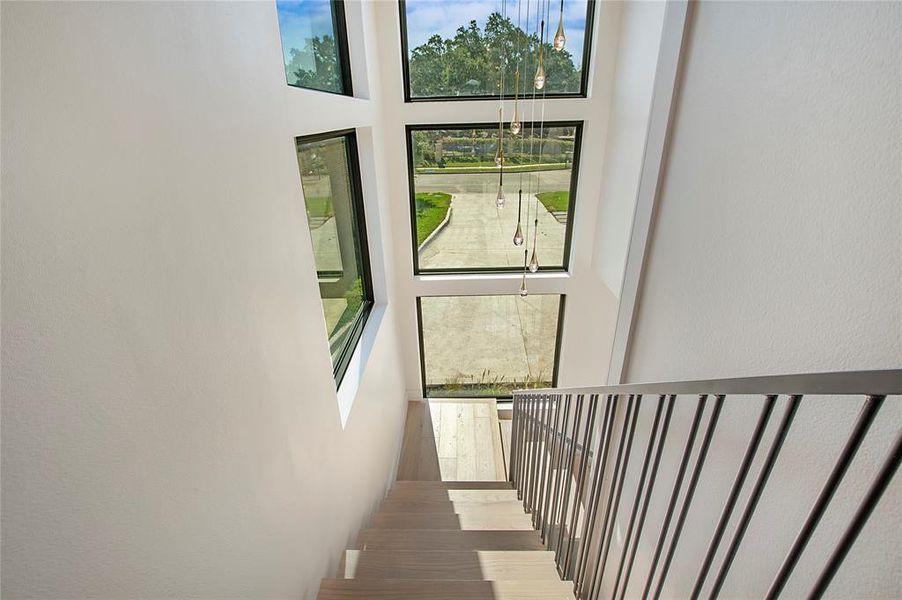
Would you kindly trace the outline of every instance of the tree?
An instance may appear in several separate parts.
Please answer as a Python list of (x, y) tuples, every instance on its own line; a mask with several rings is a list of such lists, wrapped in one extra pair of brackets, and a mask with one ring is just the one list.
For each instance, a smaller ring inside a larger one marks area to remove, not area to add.
[[(514, 93), (516, 69), (520, 69), (519, 94), (531, 96), (539, 46), (539, 36), (528, 34), (498, 13), (491, 13), (482, 31), (474, 19), (466, 26), (459, 27), (453, 38), (445, 39), (436, 34), (410, 52), (409, 62), (411, 94), (416, 97), (443, 96), (493, 96), (499, 93), (501, 67), (505, 70), (504, 93)], [(572, 55), (566, 50), (555, 52), (549, 42), (543, 48), (546, 77), (546, 93), (576, 93), (580, 92), (581, 72), (574, 64)]]
[(337, 50), (334, 39), (330, 36), (306, 38), (304, 50), (292, 48), (288, 51), (292, 59), (286, 66), (286, 70), (294, 80), (290, 83), (303, 87), (336, 92), (341, 92), (342, 83)]

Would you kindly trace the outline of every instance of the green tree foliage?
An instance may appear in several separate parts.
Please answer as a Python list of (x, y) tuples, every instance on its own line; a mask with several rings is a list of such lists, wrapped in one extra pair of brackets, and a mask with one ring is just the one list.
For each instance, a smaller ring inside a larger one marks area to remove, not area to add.
[[(482, 31), (474, 19), (465, 27), (459, 27), (453, 38), (445, 39), (436, 34), (429, 38), (426, 43), (412, 50), (409, 58), (411, 94), (415, 97), (450, 96), (491, 96), (499, 93), (501, 67), (505, 73), (504, 92), (510, 94), (514, 93), (516, 69), (520, 69), (519, 94), (531, 96), (533, 89), (532, 83), (538, 60), (539, 38), (534, 34), (528, 34), (498, 13), (492, 13)], [(576, 93), (580, 91), (581, 72), (574, 64), (572, 55), (565, 49), (557, 53), (549, 43), (543, 44), (547, 94)]]
[(286, 68), (291, 84), (302, 87), (341, 93), (342, 84), (337, 47), (332, 36), (306, 38), (304, 49), (291, 48), (289, 52), (291, 59)]

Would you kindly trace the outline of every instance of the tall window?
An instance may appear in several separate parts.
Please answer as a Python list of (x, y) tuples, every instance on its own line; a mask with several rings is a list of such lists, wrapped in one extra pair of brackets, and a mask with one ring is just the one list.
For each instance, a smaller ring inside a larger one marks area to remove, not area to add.
[(276, 0), (287, 81), (289, 85), (328, 92), (351, 95), (352, 91), (348, 53), (344, 5), (342, 0)]
[(531, 294), (524, 298), (517, 295), (479, 296), (423, 297), (418, 302), (420, 327), (423, 386), (425, 395), (442, 397), (455, 396), (508, 397), (515, 389), (550, 387), (556, 385), (556, 369), (559, 344), (559, 326), (564, 296)]
[[(535, 246), (540, 270), (565, 270), (568, 264), (573, 208), (578, 168), (581, 123), (544, 123), (523, 123), (523, 134), (515, 138), (504, 136), (505, 167), (502, 180), (495, 162), (498, 143), (498, 125), (408, 126), (411, 205), (415, 266), (417, 273), (501, 271), (523, 271), (525, 250)], [(524, 245), (515, 246), (512, 241), (519, 223), (525, 238)], [(506, 199), (503, 208), (498, 208), (496, 201), (501, 180)]]
[(594, 5), (594, 0), (563, 0), (563, 26), (566, 36), (566, 47), (558, 53), (550, 48), (560, 20), (560, 1), (494, 0), (469, 0), (465, 2), (430, 0), (400, 0), (404, 76), (406, 101), (472, 98), (500, 95), (500, 62), (504, 60), (505, 75), (504, 96), (512, 96), (516, 89), (515, 70), (520, 69), (519, 94), (532, 94), (532, 77), (536, 70), (540, 35), (540, 20), (545, 19), (544, 67), (548, 76), (545, 97), (585, 96)]
[(306, 210), (312, 239), (324, 315), (330, 343), (335, 378), (340, 382), (358, 340), (373, 302), (356, 141), (354, 132), (340, 132), (300, 138), (296, 139), (298, 159)]

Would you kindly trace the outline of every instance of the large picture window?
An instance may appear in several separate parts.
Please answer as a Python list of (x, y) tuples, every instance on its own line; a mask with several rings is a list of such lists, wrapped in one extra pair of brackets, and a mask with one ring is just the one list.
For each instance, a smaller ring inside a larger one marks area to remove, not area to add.
[(352, 95), (344, 7), (343, 0), (277, 0), (276, 5), (279, 22), (287, 83), (293, 86), (347, 95)]
[(312, 239), (324, 316), (330, 344), (335, 378), (340, 382), (358, 340), (373, 302), (356, 141), (354, 132), (339, 132), (313, 136), (297, 138), (297, 153), (306, 211)]
[(423, 297), (418, 299), (423, 389), (425, 395), (431, 397), (471, 396), (476, 397), (509, 397), (515, 389), (553, 387), (556, 383), (557, 364), (564, 299), (561, 295), (530, 294), (527, 298), (516, 295)]
[[(524, 249), (535, 246), (540, 270), (566, 270), (568, 266), (574, 199), (578, 169), (581, 123), (524, 123), (521, 135), (516, 138), (504, 135), (504, 208), (498, 208), (499, 170), (495, 163), (498, 141), (498, 124), (431, 126), (408, 126), (408, 143), (413, 250), (416, 273), (520, 271), (524, 266)], [(518, 221), (525, 236), (525, 247), (512, 244)]]
[[(405, 95), (406, 101), (450, 100), (514, 95), (516, 83), (515, 72), (520, 68), (519, 95), (531, 94), (533, 77), (538, 65), (540, 21), (545, 18), (543, 61), (548, 83), (543, 92), (546, 97), (585, 96), (586, 90), (594, 8), (594, 0), (554, 0), (549, 3), (523, 0), (469, 0), (463, 2), (436, 0), (401, 0), (400, 9)], [(562, 51), (552, 51), (552, 43), (562, 14), (566, 42)], [(505, 77), (504, 89), (500, 90), (502, 64)]]

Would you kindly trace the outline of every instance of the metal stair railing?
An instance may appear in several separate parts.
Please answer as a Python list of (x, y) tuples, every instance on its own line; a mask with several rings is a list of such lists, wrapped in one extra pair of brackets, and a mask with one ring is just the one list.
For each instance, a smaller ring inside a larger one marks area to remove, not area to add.
[[(561, 578), (573, 580), (576, 598), (625, 598), (632, 583), (630, 597), (658, 598), (662, 593), (694, 501), (718, 424), (736, 403), (760, 402), (757, 418), (731, 477), (717, 481), (721, 492), (726, 492), (706, 552), (695, 558), (697, 569), (689, 598), (718, 597), (735, 559), (801, 408), (828, 401), (821, 396), (840, 396), (859, 403), (858, 413), (843, 440), (823, 439), (823, 451), (838, 449), (838, 455), (819, 489), (812, 490), (812, 502), (779, 566), (768, 578), (767, 598), (779, 598), (875, 421), (884, 414), (887, 396), (902, 395), (902, 369), (756, 377), (715, 380), (616, 385), (584, 388), (526, 390), (514, 392), (509, 476), (542, 539), (553, 552)], [(902, 458), (902, 424), (889, 417), (889, 447), (825, 562), (816, 576), (807, 597), (818, 598), (824, 594), (894, 476)], [(659, 470), (668, 436), (682, 453), (667, 486), (659, 482)], [(676, 441), (671, 429), (675, 408), (692, 415), (687, 434)], [(643, 531), (656, 543), (643, 546), (648, 565), (638, 574), (636, 557)], [(650, 504), (662, 510), (663, 517), (652, 524), (648, 518)], [(639, 428), (643, 402), (647, 405), (652, 402)], [(619, 540), (613, 541), (616, 524)]]

